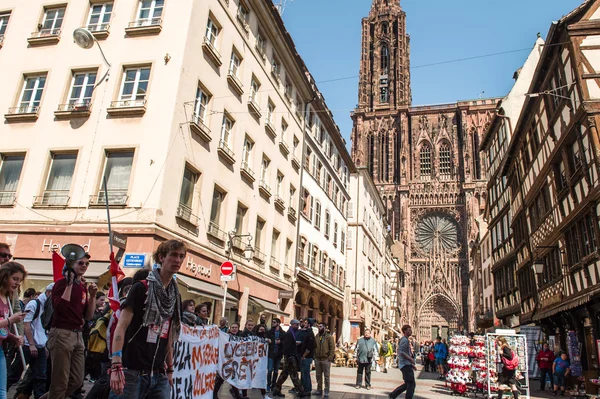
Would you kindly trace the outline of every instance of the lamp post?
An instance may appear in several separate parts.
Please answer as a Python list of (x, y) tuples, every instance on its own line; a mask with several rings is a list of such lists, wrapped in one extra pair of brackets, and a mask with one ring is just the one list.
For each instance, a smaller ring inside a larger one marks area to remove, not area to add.
[[(248, 242), (245, 247), (243, 252), (244, 254), (244, 259), (249, 262), (251, 261), (255, 250), (252, 244), (252, 235), (250, 234), (237, 235), (235, 230), (228, 233), (228, 241), (227, 245), (228, 249), (227, 255), (227, 259), (231, 261), (231, 257), (233, 249), (233, 240), (237, 238), (247, 238)], [(225, 317), (226, 304), (227, 300), (228, 284), (228, 280), (225, 280), (225, 284), (223, 302), (222, 317)]]

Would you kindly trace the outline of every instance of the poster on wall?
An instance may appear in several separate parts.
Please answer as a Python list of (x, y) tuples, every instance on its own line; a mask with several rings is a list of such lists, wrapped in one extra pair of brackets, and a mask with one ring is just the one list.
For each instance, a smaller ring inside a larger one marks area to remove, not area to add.
[(535, 361), (538, 350), (535, 348), (541, 348), (540, 342), (542, 339), (542, 331), (541, 327), (537, 326), (524, 326), (520, 328), (520, 333), (526, 336), (527, 341), (527, 345), (528, 363), (529, 367), (528, 372), (530, 377), (537, 376), (539, 371), (539, 367), (536, 361)]

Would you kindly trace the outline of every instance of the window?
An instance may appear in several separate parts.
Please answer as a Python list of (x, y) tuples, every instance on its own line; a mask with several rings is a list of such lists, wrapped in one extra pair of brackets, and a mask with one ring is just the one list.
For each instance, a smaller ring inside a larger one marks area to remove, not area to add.
[(198, 179), (198, 174), (187, 166), (185, 166), (181, 190), (179, 203), (187, 209), (190, 213), (193, 208), (193, 200), (195, 188), (195, 185)]
[(211, 225), (216, 226), (214, 227), (219, 228), (220, 224), (222, 207), (225, 197), (225, 193), (216, 186), (214, 188), (211, 207), (210, 221)]
[(289, 197), (289, 205), (291, 208), (295, 208), (295, 195), (296, 189), (291, 185), (290, 184)]
[(292, 84), (290, 80), (286, 77), (284, 85), (284, 94), (288, 100), (290, 100), (292, 96)]
[(69, 195), (77, 157), (77, 154), (53, 154), (46, 184), (41, 204), (46, 205), (66, 205), (69, 199)]
[(431, 149), (428, 144), (424, 144), (420, 150), (420, 173), (422, 178), (431, 176)]
[[(321, 275), (325, 276), (326, 272), (327, 259), (328, 257), (326, 253), (325, 252), (321, 252), (320, 255), (319, 265), (319, 269), (318, 271)], [(330, 276), (326, 276), (329, 278), (330, 278)]]
[(245, 226), (245, 220), (247, 212), (247, 208), (240, 203), (238, 203), (237, 212), (236, 210), (235, 230), (236, 234), (243, 234)]
[(386, 75), (388, 74), (389, 66), (389, 50), (388, 46), (384, 44), (382, 47), (381, 52), (381, 73), (382, 75)]
[(285, 257), (284, 262), (285, 266), (288, 266), (289, 264), (293, 264), (293, 259), (290, 259), (292, 252), (291, 250), (293, 245), (292, 241), (288, 240), (286, 240)]
[(265, 224), (265, 221), (259, 218), (257, 218), (257, 220), (255, 234), (254, 239), (255, 237), (255, 248), (259, 250), (260, 251), (262, 243), (262, 237)]
[(164, 4), (164, 0), (140, 0), (139, 7), (137, 22), (138, 22), (137, 26), (144, 25), (155, 25), (159, 23), (162, 15)]
[(18, 109), (18, 113), (34, 113), (38, 111), (46, 81), (46, 74), (41, 75), (25, 76), (23, 90), (21, 95)]
[(242, 156), (242, 166), (248, 167), (251, 162), (252, 158), (252, 152), (254, 144), (247, 136), (244, 141), (244, 144)]
[(207, 23), (206, 34), (206, 41), (211, 44), (213, 48), (216, 48), (217, 43), (217, 39), (220, 29), (210, 17), (209, 18)]
[(113, 2), (108, 2), (106, 3), (92, 4), (90, 8), (90, 13), (88, 18), (87, 29), (93, 32), (100, 31), (104, 31), (108, 30), (113, 6)]
[(233, 128), (234, 122), (226, 113), (223, 117), (221, 133), (221, 139), (220, 137), (221, 142), (225, 144), (229, 144), (230, 136), (231, 138), (231, 133)]
[(264, 155), (262, 160), (261, 167), (261, 182), (265, 184), (268, 184), (269, 178), (269, 172), (270, 160), (265, 156)]
[(337, 247), (338, 231), (338, 223), (336, 222), (334, 222), (333, 240), (333, 242), (334, 247)]
[(258, 100), (258, 94), (257, 94), (260, 88), (260, 83), (253, 77), (251, 81), (250, 91), (250, 95), (249, 97), (250, 101), (257, 102)]
[(319, 230), (320, 230), (321, 220), (321, 204), (319, 201), (315, 201), (315, 215), (314, 224), (316, 229)]
[(6, 206), (14, 203), (16, 193), (24, 161), (24, 155), (6, 155), (1, 158), (0, 175), (0, 205)]
[(240, 22), (241, 22), (243, 27), (248, 30), (249, 17), (250, 13), (248, 9), (242, 1), (240, 1), (237, 13), (237, 17)]
[(96, 72), (82, 72), (74, 74), (72, 81), (70, 93), (67, 105), (76, 107), (81, 106), (89, 106), (91, 102), (93, 92), (96, 81)]
[(326, 238), (329, 238), (330, 226), (330, 219), (331, 219), (329, 211), (326, 211), (325, 214), (325, 229), (324, 234)]
[(272, 236), (271, 249), (271, 258), (276, 260), (277, 259), (278, 247), (280, 233), (276, 230), (273, 230)]
[(282, 193), (283, 189), (283, 184), (284, 176), (278, 170), (277, 174), (276, 191), (276, 196), (280, 198), (281, 198)]
[(141, 67), (139, 68), (126, 68), (124, 71), (121, 92), (119, 99), (122, 103), (129, 105), (131, 101), (134, 104), (144, 104), (147, 92), (151, 68), (147, 67)]
[[(285, 144), (286, 143), (287, 143), (287, 135), (288, 125), (286, 121), (282, 118), (281, 127), (281, 142)], [(287, 144), (286, 146), (287, 149)]]
[(346, 244), (346, 235), (344, 231), (342, 229), (341, 233), (341, 237), (340, 248), (341, 253), (343, 253), (345, 252)]
[(317, 265), (316, 263), (318, 259), (319, 248), (315, 245), (313, 243), (312, 249), (310, 253), (309, 266), (309, 268), (313, 270), (315, 269)]
[(10, 13), (4, 13), (0, 14), (0, 45), (2, 41), (2, 39), (6, 31), (7, 27), (10, 17)]
[(440, 175), (445, 176), (449, 176), (451, 172), (451, 155), (450, 148), (448, 144), (445, 143), (440, 146)]
[(266, 120), (266, 124), (273, 126), (274, 126), (274, 118), (275, 106), (271, 100), (269, 99), (268, 103)]
[(207, 114), (208, 104), (212, 96), (202, 87), (198, 86), (195, 100), (194, 109), (194, 118), (196, 121), (206, 125), (207, 121)]
[(303, 189), (302, 198), (302, 211), (305, 216), (310, 220), (312, 219), (311, 204), (312, 203), (310, 194), (307, 189)]
[[(108, 152), (106, 156), (106, 162), (104, 174), (106, 178), (109, 204), (110, 203), (117, 205), (123, 205), (126, 203), (134, 152), (132, 151), (118, 151), (113, 152)], [(99, 199), (103, 204), (106, 201), (102, 187), (99, 191)]]
[(299, 148), (299, 140), (294, 134), (293, 143), (293, 147), (294, 155), (295, 157)]
[(57, 8), (50, 8), (46, 9), (44, 15), (42, 23), (39, 32), (41, 36), (48, 35), (59, 35), (62, 24), (64, 17), (65, 11), (65, 7), (59, 7)]
[(281, 66), (280, 62), (274, 54), (271, 63), (272, 69), (272, 73), (278, 81), (280, 78), (281, 70)]
[(228, 73), (233, 76), (237, 78), (239, 78), (238, 74), (241, 62), (240, 58), (236, 52), (236, 50), (232, 51)]
[(260, 31), (257, 31), (256, 39), (256, 43), (255, 47), (258, 51), (261, 56), (264, 60), (266, 53), (266, 41), (263, 35)]

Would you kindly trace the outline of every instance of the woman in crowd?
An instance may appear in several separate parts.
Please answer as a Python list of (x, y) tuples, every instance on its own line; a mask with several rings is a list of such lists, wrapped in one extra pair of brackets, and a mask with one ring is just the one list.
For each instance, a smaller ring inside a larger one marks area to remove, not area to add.
[[(219, 399), (218, 394), (222, 385), (224, 381), (221, 376), (217, 374), (215, 385), (213, 393), (213, 399)], [(240, 336), (239, 323), (235, 322), (230, 325), (228, 333), (233, 336)], [(230, 394), (235, 398), (241, 397), (238, 389), (233, 386), (230, 390)]]
[(196, 325), (197, 316), (195, 314), (195, 307), (196, 307), (194, 299), (187, 299), (182, 302), (182, 323), (183, 323), (191, 327), (195, 327)]
[[(23, 346), (23, 338), (17, 336), (12, 333), (14, 323), (22, 322), (25, 316), (23, 312), (12, 314), (12, 304), (18, 299), (16, 295), (21, 284), (24, 280), (26, 276), (25, 268), (20, 263), (14, 262), (8, 262), (0, 267), (0, 315), (4, 316), (0, 320), (0, 344), (6, 341), (12, 342), (18, 346)], [(7, 364), (4, 351), (0, 349), (0, 399), (7, 399)]]
[(566, 379), (570, 372), (570, 363), (567, 354), (563, 352), (561, 352), (560, 356), (554, 360), (552, 368), (553, 374), (554, 384), (554, 388), (553, 395), (556, 396), (560, 387), (560, 395), (564, 396), (565, 393)]
[[(517, 382), (515, 377), (517, 368), (513, 363), (519, 362), (514, 351), (510, 347), (505, 337), (497, 337), (496, 343), (499, 348), (500, 355), (503, 363), (502, 371), (498, 376), (498, 382), (509, 386), (512, 391), (514, 399), (518, 399), (519, 395), (519, 391), (517, 387)], [(498, 390), (498, 399), (502, 398), (503, 394), (503, 390)]]
[(210, 325), (208, 318), (209, 318), (210, 311), (210, 307), (208, 303), (203, 303), (197, 306), (196, 305), (195, 313), (197, 317), (196, 322), (197, 325), (201, 326)]

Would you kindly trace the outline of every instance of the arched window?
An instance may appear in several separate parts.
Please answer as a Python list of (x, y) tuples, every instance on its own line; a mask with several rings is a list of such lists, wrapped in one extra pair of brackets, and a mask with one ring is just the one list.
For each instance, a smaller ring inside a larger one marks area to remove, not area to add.
[(382, 33), (385, 35), (387, 35), (388, 31), (388, 25), (387, 23), (383, 23), (382, 26)]
[(428, 144), (424, 144), (420, 150), (420, 172), (422, 180), (431, 176), (431, 148)]
[(381, 73), (383, 74), (387, 74), (389, 69), (389, 50), (388, 46), (384, 44), (382, 47), (381, 52)]
[(447, 143), (443, 143), (440, 147), (439, 151), (440, 161), (440, 176), (450, 176), (451, 172), (451, 154), (450, 147)]

